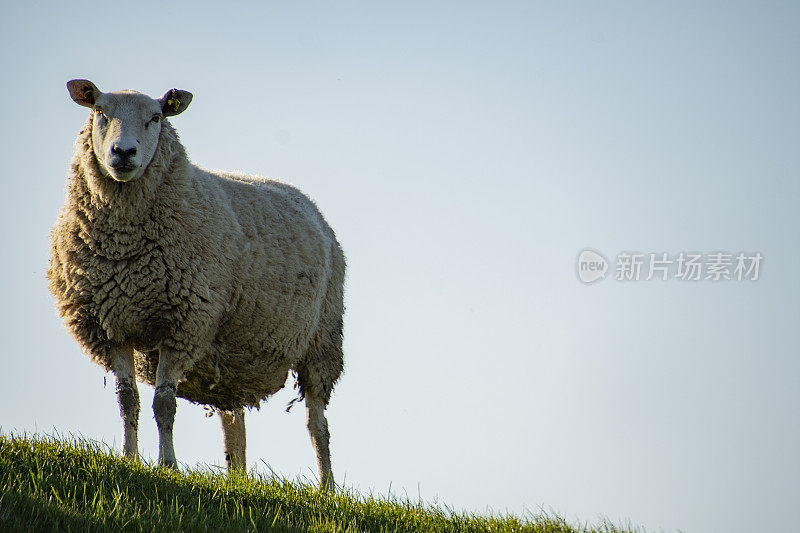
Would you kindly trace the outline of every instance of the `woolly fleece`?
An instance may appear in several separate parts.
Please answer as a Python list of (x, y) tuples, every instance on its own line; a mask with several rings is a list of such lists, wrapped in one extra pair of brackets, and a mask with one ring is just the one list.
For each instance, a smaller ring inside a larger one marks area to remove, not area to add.
[(173, 127), (164, 119), (156, 153), (141, 178), (123, 184), (101, 174), (92, 146), (92, 121), (90, 116), (77, 138), (69, 175), (65, 203), (51, 233), (50, 289), (68, 330), (96, 363), (111, 371), (111, 347), (130, 346), (134, 347), (137, 379), (155, 386), (160, 346), (181, 353), (180, 367), (185, 378), (178, 383), (177, 396), (228, 411), (245, 406), (255, 406), (284, 386), (290, 369), (296, 372), (301, 396), (310, 394), (328, 403), (333, 388), (343, 369), (342, 336), (344, 257), (336, 237), (312, 201), (294, 187), (271, 179), (204, 170), (190, 163)]

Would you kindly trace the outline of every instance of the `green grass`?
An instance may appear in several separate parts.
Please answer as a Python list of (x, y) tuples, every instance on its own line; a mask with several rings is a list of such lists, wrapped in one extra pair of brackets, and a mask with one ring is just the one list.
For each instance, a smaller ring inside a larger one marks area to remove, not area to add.
[(308, 484), (259, 475), (229, 477), (221, 472), (205, 468), (178, 472), (130, 461), (109, 451), (105, 445), (83, 440), (0, 435), (0, 531), (313, 531), (336, 532), (374, 531), (389, 532), (446, 532), (469, 531), (502, 532), (629, 532), (606, 523), (596, 528), (570, 526), (562, 518), (543, 514), (522, 519), (514, 516), (483, 516), (455, 513), (437, 506), (410, 502), (393, 497), (363, 496), (348, 490), (329, 495)]

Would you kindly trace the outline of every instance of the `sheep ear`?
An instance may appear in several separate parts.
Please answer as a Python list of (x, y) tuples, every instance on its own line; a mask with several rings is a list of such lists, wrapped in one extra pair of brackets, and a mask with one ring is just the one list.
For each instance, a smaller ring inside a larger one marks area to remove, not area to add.
[(102, 95), (102, 93), (91, 81), (83, 79), (73, 79), (66, 84), (70, 95), (73, 100), (80, 105), (86, 107), (93, 107), (98, 97)]
[(171, 89), (165, 93), (163, 97), (159, 100), (164, 116), (173, 116), (182, 113), (188, 106), (192, 100), (193, 96), (191, 92), (177, 89)]

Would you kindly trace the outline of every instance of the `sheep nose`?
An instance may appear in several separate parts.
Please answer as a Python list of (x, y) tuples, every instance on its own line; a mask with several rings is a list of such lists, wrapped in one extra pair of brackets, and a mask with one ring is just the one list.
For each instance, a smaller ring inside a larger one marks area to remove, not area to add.
[(111, 150), (112, 154), (117, 155), (125, 159), (135, 156), (137, 151), (136, 146), (128, 149), (124, 149), (120, 148), (118, 144), (114, 144)]

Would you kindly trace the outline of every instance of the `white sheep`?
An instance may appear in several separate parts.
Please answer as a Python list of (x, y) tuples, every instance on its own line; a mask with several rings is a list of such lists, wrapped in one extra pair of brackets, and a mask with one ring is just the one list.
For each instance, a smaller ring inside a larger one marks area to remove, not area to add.
[(166, 118), (183, 112), (193, 98), (190, 92), (173, 89), (157, 100), (134, 91), (103, 93), (89, 80), (73, 80), (66, 84), (73, 101), (92, 110), (77, 139), (67, 184), (66, 200), (51, 234), (50, 289), (68, 329), (94, 362), (115, 373), (121, 415), (124, 423), (124, 454), (137, 459), (139, 400), (136, 379), (155, 386), (153, 408), (159, 431), (159, 464), (176, 467), (172, 433), (177, 396), (215, 408), (221, 415), (228, 470), (246, 469), (244, 407), (255, 406), (285, 385), (289, 371), (295, 371), (301, 398), (305, 400), (308, 426), (323, 489), (335, 487), (330, 464), (328, 424), (324, 412), (343, 367), (342, 337), (344, 257), (336, 237), (312, 201), (291, 185), (264, 178), (204, 170), (190, 163), (176, 133)]

